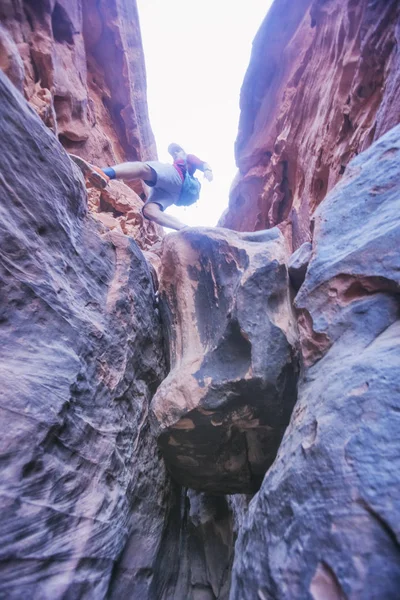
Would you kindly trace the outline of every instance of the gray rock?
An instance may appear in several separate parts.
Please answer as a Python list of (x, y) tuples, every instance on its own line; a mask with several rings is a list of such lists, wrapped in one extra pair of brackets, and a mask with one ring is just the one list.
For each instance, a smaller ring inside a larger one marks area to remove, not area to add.
[(153, 307), (153, 289), (147, 263), (134, 241), (124, 235), (100, 229), (86, 213), (86, 193), (81, 176), (57, 141), (6, 78), (0, 72), (0, 137), (1, 141), (0, 210), (0, 424), (1, 507), (0, 524), (0, 597), (11, 599), (32, 598), (103, 598), (119, 573), (114, 567), (123, 551), (126, 556), (128, 542), (134, 550), (129, 562), (130, 588), (146, 599), (167, 514), (164, 496), (169, 494), (169, 479), (146, 420), (150, 399), (165, 373), (161, 328)]
[(116, 232), (108, 232), (86, 214), (86, 194), (80, 174), (53, 136), (0, 72), (0, 131), (1, 143), (0, 208), (0, 500), (0, 597), (15, 600), (28, 598), (53, 599), (169, 600), (173, 598), (228, 598), (234, 539), (232, 509), (227, 500), (185, 491), (170, 480), (148, 423), (148, 408), (153, 393), (166, 373), (161, 328), (155, 305), (151, 275), (143, 255), (132, 239)]
[(239, 234), (226, 229), (187, 229), (167, 237), (164, 243), (160, 289), (161, 304), (169, 340), (171, 371), (157, 391), (151, 406), (154, 429), (169, 470), (181, 485), (212, 494), (252, 493), (257, 490), (267, 469), (272, 463), (296, 399), (297, 366), (295, 322), (290, 303), (284, 238), (277, 229), (251, 234)]
[(236, 546), (230, 599), (318, 600), (350, 598), (398, 600), (400, 585), (400, 457), (398, 435), (400, 424), (400, 332), (398, 287), (400, 268), (398, 249), (400, 241), (400, 126), (394, 129), (351, 163), (348, 175), (329, 195), (318, 210), (313, 257), (295, 303), (308, 316), (308, 330), (303, 326), (302, 337), (303, 353), (309, 366), (299, 389), (299, 399), (273, 465), (265, 477), (260, 491), (253, 500)]
[(307, 269), (309, 263), (311, 258), (312, 248), (312, 244), (309, 242), (304, 242), (291, 256), (289, 260), (288, 265), (289, 276), (294, 289), (298, 291), (304, 281)]
[[(400, 146), (400, 125), (390, 131), (370, 148), (351, 162), (344, 178), (329, 195), (315, 214), (315, 231), (313, 245), (313, 256), (308, 269), (306, 279), (296, 298), (295, 303), (300, 312), (299, 326), (303, 355), (307, 364), (314, 364), (338, 338), (346, 334), (350, 324), (359, 322), (351, 316), (359, 310), (360, 303), (366, 302), (380, 291), (391, 299), (398, 292), (400, 280), (400, 207), (399, 184)], [(395, 317), (388, 315), (388, 323), (382, 315), (382, 327), (388, 326)], [(360, 326), (364, 334), (368, 336), (368, 327)]]

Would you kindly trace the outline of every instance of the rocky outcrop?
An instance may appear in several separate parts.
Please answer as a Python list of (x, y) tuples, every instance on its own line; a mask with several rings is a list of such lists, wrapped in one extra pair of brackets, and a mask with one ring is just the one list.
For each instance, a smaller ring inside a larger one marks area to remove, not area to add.
[(265, 471), (272, 463), (295, 401), (297, 366), (294, 344), (296, 337), (288, 290), (288, 276), (286, 262), (286, 249), (283, 237), (277, 229), (257, 234), (237, 234), (225, 230), (190, 229), (165, 238), (162, 260), (160, 296), (170, 351), (170, 373), (156, 392), (151, 408), (155, 431), (169, 469), (176, 480), (184, 486), (213, 493), (250, 493), (258, 489)]
[(304, 361), (308, 366), (299, 389), (299, 399), (275, 461), (265, 478), (260, 491), (253, 500), (236, 549), (231, 599), (275, 598), (279, 599), (374, 598), (397, 599), (400, 582), (399, 479), (398, 429), (399, 425), (400, 323), (399, 319), (400, 171), (400, 129), (399, 125), (351, 163), (342, 182), (336, 187), (317, 210), (313, 254), (304, 283), (295, 301), (301, 314), (299, 319)]
[[(0, 3), (0, 67), (27, 99), (47, 126), (56, 134), (66, 150), (102, 166), (130, 160), (156, 159), (156, 148), (148, 117), (146, 94), (146, 78), (136, 2), (124, 0), (101, 1), (91, 0), (19, 0)], [(111, 229), (119, 229), (136, 239), (142, 249), (148, 249), (162, 234), (161, 229), (143, 219), (139, 210), (146, 192), (139, 181), (130, 188), (122, 184), (113, 184), (106, 194), (91, 193), (90, 209), (101, 222)]]
[(397, 0), (378, 2), (344, 0), (300, 0), (294, 3), (289, 0), (275, 0), (254, 41), (252, 55), (241, 93), (241, 114), (236, 149), (236, 157), (239, 173), (233, 185), (228, 210), (220, 221), (220, 225), (240, 231), (262, 230), (279, 224), (294, 250), (311, 238), (311, 217), (316, 208), (344, 173), (351, 158), (365, 149), (376, 139), (400, 121), (399, 81), (400, 7)]
[(135, 548), (135, 559), (131, 561), (131, 588), (143, 591), (149, 586), (164, 527), (169, 481), (147, 421), (149, 400), (165, 374), (160, 322), (153, 305), (154, 291), (147, 263), (135, 243), (125, 235), (103, 229), (87, 214), (86, 193), (79, 173), (57, 141), (0, 73), (1, 201), (0, 315), (1, 479), (1, 559), (0, 596), (9, 598), (34, 597), (102, 598), (118, 573), (113, 568), (128, 542)]

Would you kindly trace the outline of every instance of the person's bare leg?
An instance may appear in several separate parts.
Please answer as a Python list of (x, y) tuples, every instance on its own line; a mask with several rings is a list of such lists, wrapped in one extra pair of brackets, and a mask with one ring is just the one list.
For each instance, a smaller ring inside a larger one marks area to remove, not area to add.
[(118, 164), (113, 166), (112, 169), (114, 170), (117, 179), (127, 180), (140, 179), (145, 181), (154, 182), (154, 173), (150, 166), (142, 162), (137, 161), (135, 162), (127, 162)]
[[(115, 174), (116, 179), (128, 180), (141, 179), (152, 184), (156, 182), (156, 175), (152, 168), (145, 163), (138, 161), (122, 163), (113, 166), (111, 169)], [(70, 154), (70, 158), (75, 162), (89, 181), (96, 187), (100, 189), (106, 187), (106, 186), (110, 180), (111, 175), (106, 173), (109, 168), (104, 168), (104, 170), (90, 163), (76, 155)]]
[(159, 205), (154, 202), (150, 202), (144, 205), (143, 212), (148, 219), (162, 226), (170, 228), (179, 231), (187, 226), (174, 217), (170, 215), (165, 214), (161, 209)]

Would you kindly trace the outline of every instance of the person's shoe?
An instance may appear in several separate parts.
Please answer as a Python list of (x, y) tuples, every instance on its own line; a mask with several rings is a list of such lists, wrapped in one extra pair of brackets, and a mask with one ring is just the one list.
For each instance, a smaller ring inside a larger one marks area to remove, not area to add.
[(79, 167), (83, 174), (89, 181), (93, 186), (99, 189), (104, 189), (107, 185), (111, 179), (99, 168), (89, 163), (82, 158), (73, 154), (69, 154), (72, 161)]

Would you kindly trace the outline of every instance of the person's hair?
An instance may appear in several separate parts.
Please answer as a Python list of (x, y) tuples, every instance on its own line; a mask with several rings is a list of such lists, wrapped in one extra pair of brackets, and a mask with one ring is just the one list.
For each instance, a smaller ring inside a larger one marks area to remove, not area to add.
[(179, 145), (175, 143), (171, 143), (168, 147), (168, 152), (173, 158), (174, 153), (181, 151), (183, 151), (183, 148)]

